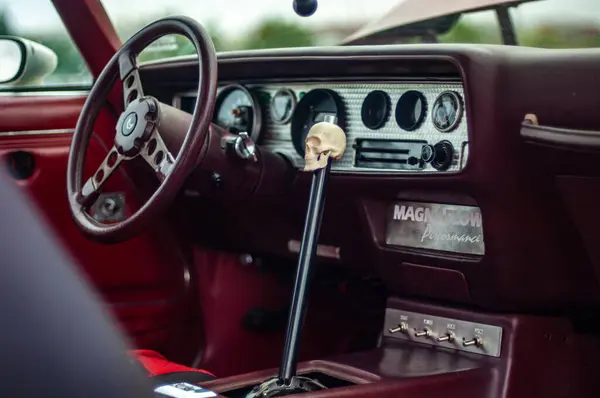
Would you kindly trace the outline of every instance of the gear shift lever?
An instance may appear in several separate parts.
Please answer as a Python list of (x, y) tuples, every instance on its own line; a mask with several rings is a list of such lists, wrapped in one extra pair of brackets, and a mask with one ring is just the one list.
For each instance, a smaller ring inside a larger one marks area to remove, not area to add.
[(327, 388), (317, 381), (296, 375), (298, 347), (306, 310), (306, 303), (310, 279), (311, 267), (315, 255), (326, 196), (326, 188), (332, 161), (341, 158), (346, 148), (346, 137), (342, 129), (336, 125), (338, 119), (334, 116), (326, 116), (325, 121), (314, 125), (310, 130), (306, 138), (306, 149), (305, 154), (306, 164), (305, 171), (313, 171), (309, 200), (303, 236), (299, 256), (298, 265), (282, 360), (278, 377), (264, 382), (257, 386), (248, 394), (246, 398), (268, 398), (322, 389)]

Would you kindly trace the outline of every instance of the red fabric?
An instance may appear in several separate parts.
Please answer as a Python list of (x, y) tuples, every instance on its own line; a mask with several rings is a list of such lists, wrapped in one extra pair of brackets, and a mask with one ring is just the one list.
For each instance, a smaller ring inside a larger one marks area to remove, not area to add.
[(142, 364), (148, 373), (148, 377), (149, 377), (178, 372), (198, 372), (207, 374), (214, 376), (213, 374), (205, 370), (197, 369), (174, 363), (169, 361), (163, 356), (156, 351), (148, 350), (131, 350), (129, 353)]

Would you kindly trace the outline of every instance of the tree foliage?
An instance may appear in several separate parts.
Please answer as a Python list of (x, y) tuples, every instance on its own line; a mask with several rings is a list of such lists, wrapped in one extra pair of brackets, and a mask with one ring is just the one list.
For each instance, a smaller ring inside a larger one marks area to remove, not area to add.
[(443, 43), (467, 43), (490, 44), (501, 44), (502, 42), (500, 35), (500, 31), (494, 26), (481, 26), (467, 23), (463, 21), (459, 20), (459, 22), (447, 33), (438, 37), (438, 40)]
[[(600, 47), (600, 27), (592, 24), (583, 24), (551, 22), (532, 27), (515, 27), (518, 45), (545, 48), (579, 48)], [(470, 43), (493, 44), (502, 44), (500, 29), (497, 23), (485, 25), (469, 23), (461, 20), (446, 34), (438, 38), (440, 42), (451, 43)]]
[(311, 31), (295, 23), (276, 19), (267, 19), (261, 23), (254, 29), (247, 34), (246, 38), (240, 41), (238, 48), (243, 49), (280, 48), (291, 47), (297, 47), (312, 46), (314, 43), (313, 35)]

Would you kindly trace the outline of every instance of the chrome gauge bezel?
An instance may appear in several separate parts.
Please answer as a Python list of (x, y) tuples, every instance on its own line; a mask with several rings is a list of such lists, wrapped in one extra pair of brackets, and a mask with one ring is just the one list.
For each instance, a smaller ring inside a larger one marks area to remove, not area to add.
[[(231, 84), (225, 86), (219, 90), (216, 100), (213, 116), (213, 122), (216, 123), (216, 118), (223, 101), (229, 93), (235, 90), (243, 91), (249, 97), (252, 108), (253, 117), (251, 134), (249, 134), (253, 141), (256, 142), (259, 140), (262, 126), (262, 110), (257, 95), (243, 85), (237, 84)], [(226, 128), (228, 126), (220, 126)]]
[[(276, 124), (283, 125), (289, 123), (291, 120), (298, 102), (294, 91), (290, 89), (285, 88), (281, 88), (274, 93), (269, 103), (269, 113), (272, 121)], [(292, 106), (291, 110), (288, 116), (282, 119), (278, 119), (274, 113), (275, 111), (275, 106), (274, 102), (276, 97), (282, 94), (286, 94), (292, 101)]]
[[(390, 117), (392, 106), (391, 99), (387, 92), (380, 90), (373, 90), (368, 93), (365, 97), (362, 103), (361, 108), (361, 120), (364, 126), (371, 130), (378, 130), (384, 126), (388, 121)], [(384, 113), (382, 118), (379, 119), (377, 123), (373, 124), (368, 123), (365, 121), (366, 117), (366, 114), (369, 109), (370, 103), (375, 96), (377, 96), (384, 101), (383, 108)]]
[[(431, 118), (433, 126), (440, 132), (450, 132), (458, 127), (462, 119), (464, 111), (464, 103), (462, 98), (459, 93), (454, 91), (448, 90), (439, 94), (436, 98), (431, 109)], [(440, 128), (436, 122), (435, 116), (435, 112), (436, 106), (440, 100), (444, 95), (449, 95), (453, 96), (456, 101), (458, 107), (457, 112), (457, 116), (455, 120), (452, 124), (445, 128)]]
[[(425, 95), (420, 90), (406, 90), (399, 98), (395, 106), (394, 116), (396, 123), (403, 131), (411, 132), (419, 129), (427, 117), (428, 105)], [(410, 125), (405, 124), (404, 122), (399, 119), (407, 115), (402, 112), (408, 112), (413, 115), (416, 108), (417, 102), (411, 103), (409, 96), (420, 101), (421, 107), (421, 111), (417, 120), (416, 120)], [(407, 99), (410, 103), (407, 104)]]

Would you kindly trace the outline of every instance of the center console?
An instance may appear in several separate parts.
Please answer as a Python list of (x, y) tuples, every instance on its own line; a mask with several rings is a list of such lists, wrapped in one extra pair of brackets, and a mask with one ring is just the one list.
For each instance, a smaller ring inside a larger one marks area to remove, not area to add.
[[(297, 374), (319, 380), (327, 389), (306, 393), (313, 397), (398, 396), (481, 398), (507, 396), (515, 397), (526, 396), (573, 397), (587, 396), (598, 387), (592, 374), (600, 352), (597, 344), (575, 332), (569, 322), (560, 318), (502, 315), (492, 315), (395, 298), (389, 298), (379, 346), (374, 349), (321, 360), (300, 362)], [(202, 385), (225, 397), (234, 398), (243, 397), (258, 384), (277, 375), (277, 368), (213, 380)]]

